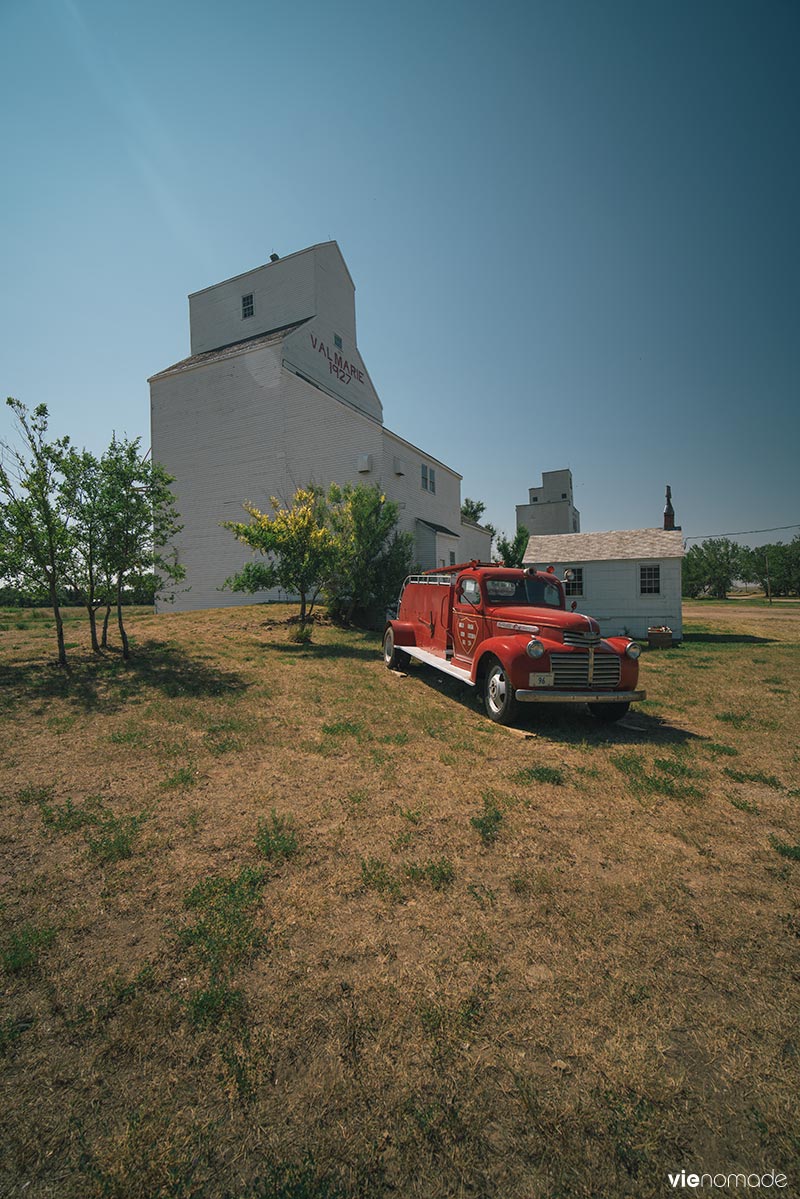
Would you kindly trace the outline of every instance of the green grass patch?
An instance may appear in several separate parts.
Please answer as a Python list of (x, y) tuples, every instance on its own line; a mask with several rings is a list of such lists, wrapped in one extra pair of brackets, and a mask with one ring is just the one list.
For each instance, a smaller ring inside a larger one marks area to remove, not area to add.
[(675, 759), (655, 759), (653, 771), (648, 771), (642, 759), (633, 750), (611, 755), (610, 762), (625, 776), (629, 790), (637, 799), (659, 795), (676, 799), (699, 799), (702, 795), (701, 791), (692, 784), (680, 781), (680, 763)]
[(184, 766), (179, 768), (160, 783), (161, 789), (167, 791), (190, 787), (195, 785), (198, 777), (196, 768), (189, 766)]
[(278, 863), (285, 861), (296, 855), (298, 851), (298, 842), (292, 818), (288, 816), (279, 816), (273, 808), (269, 817), (262, 817), (259, 821), (255, 841), (258, 851), (271, 862)]
[(715, 757), (730, 756), (739, 756), (739, 751), (735, 748), (722, 743), (712, 741), (705, 744), (704, 748)]
[(63, 805), (42, 803), (40, 807), (43, 822), (46, 827), (58, 832), (72, 832), (88, 826), (94, 826), (101, 822), (105, 811), (100, 797), (95, 796), (87, 798), (83, 805), (75, 805), (69, 797)]
[(91, 859), (98, 864), (109, 864), (132, 857), (134, 841), (147, 817), (146, 812), (135, 816), (116, 816), (112, 814), (105, 815), (95, 827), (95, 832), (85, 834)]
[(400, 900), (402, 896), (402, 890), (399, 882), (388, 866), (381, 858), (374, 857), (361, 860), (361, 880), (363, 888), (376, 891), (382, 895), (387, 895), (396, 900)]
[(470, 824), (479, 834), (484, 845), (491, 846), (496, 842), (504, 817), (493, 795), (487, 792), (483, 798), (483, 811), (470, 818)]
[(16, 975), (31, 971), (38, 965), (39, 954), (51, 944), (55, 936), (55, 931), (51, 928), (25, 924), (5, 936), (0, 945), (0, 962), (7, 973)]
[(178, 931), (179, 943), (194, 954), (210, 971), (212, 980), (218, 980), (231, 974), (238, 965), (257, 956), (267, 947), (267, 936), (254, 922), (254, 911), (260, 903), (265, 879), (263, 868), (243, 867), (236, 877), (214, 876), (197, 883), (184, 897), (185, 907), (195, 915), (194, 923)]
[(756, 804), (737, 797), (732, 797), (729, 802), (736, 808), (750, 814), (756, 815), (760, 815), (760, 810)]
[(139, 729), (129, 728), (130, 729), (116, 730), (110, 735), (109, 740), (112, 744), (135, 745), (140, 745), (145, 741), (146, 735), (144, 731)]
[(747, 728), (750, 723), (749, 715), (730, 711), (715, 714), (715, 719), (723, 723), (728, 724), (738, 729)]
[(33, 785), (22, 789), (17, 794), (17, 799), (22, 803), (33, 803), (42, 805), (54, 799), (55, 788), (51, 785)]
[(772, 835), (770, 838), (770, 843), (777, 853), (786, 858), (795, 861), (800, 861), (800, 844), (796, 845), (792, 845)]
[(345, 720), (323, 724), (322, 731), (326, 736), (333, 737), (345, 737), (350, 736), (357, 737), (361, 734), (363, 727), (362, 721), (349, 721)]
[(725, 767), (723, 773), (737, 783), (753, 783), (762, 785), (778, 791), (783, 791), (784, 787), (782, 783), (776, 776), (759, 771), (751, 772), (744, 772)]
[(197, 991), (187, 1001), (188, 1014), (193, 1025), (198, 1028), (216, 1028), (225, 1023), (231, 1023), (241, 1018), (244, 1008), (244, 995), (239, 989), (231, 988), (226, 981), (211, 982), (208, 987)]
[(445, 856), (436, 859), (432, 859), (422, 865), (411, 863), (407, 864), (405, 868), (406, 876), (412, 881), (418, 882), (422, 881), (428, 882), (436, 892), (451, 886), (455, 878), (455, 870), (452, 864)]
[(564, 785), (565, 780), (563, 770), (557, 767), (543, 766), (530, 766), (519, 770), (513, 777), (513, 781), (523, 784), (529, 784), (535, 782), (544, 783), (552, 785)]
[(18, 1018), (8, 1017), (0, 1023), (0, 1057), (12, 1056), (16, 1043), (24, 1033), (35, 1025), (35, 1017), (24, 1017)]

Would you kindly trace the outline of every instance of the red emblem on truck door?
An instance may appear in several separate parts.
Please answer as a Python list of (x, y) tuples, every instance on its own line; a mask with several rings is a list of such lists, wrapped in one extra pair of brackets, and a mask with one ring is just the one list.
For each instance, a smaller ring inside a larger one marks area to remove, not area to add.
[(479, 627), (477, 622), (474, 618), (463, 616), (457, 616), (456, 621), (456, 638), (464, 657), (471, 657), (478, 637)]

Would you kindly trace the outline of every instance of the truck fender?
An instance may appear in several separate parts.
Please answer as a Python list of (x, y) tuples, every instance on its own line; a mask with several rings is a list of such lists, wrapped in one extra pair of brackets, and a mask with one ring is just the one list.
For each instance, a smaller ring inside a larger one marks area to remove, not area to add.
[(384, 631), (384, 636), (388, 628), (391, 627), (394, 634), (394, 641), (396, 646), (413, 646), (417, 645), (416, 636), (413, 625), (406, 621), (392, 620), (387, 622)]
[(471, 677), (476, 683), (485, 670), (486, 658), (491, 657), (497, 658), (506, 670), (510, 669), (512, 661), (524, 653), (524, 643), (521, 644), (520, 638), (494, 637), (481, 642), (473, 662)]

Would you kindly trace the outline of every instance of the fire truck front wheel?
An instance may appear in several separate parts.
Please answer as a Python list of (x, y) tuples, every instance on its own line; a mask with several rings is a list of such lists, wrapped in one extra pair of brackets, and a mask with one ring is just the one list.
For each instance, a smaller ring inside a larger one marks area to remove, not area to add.
[(389, 669), (404, 669), (409, 665), (410, 659), (408, 654), (395, 646), (394, 635), (394, 630), (390, 626), (386, 631), (384, 637), (383, 646), (384, 662)]
[(514, 695), (512, 686), (505, 669), (499, 660), (492, 658), (487, 664), (483, 677), (483, 693), (487, 715), (495, 722), (505, 725), (512, 725), (518, 713), (519, 704)]

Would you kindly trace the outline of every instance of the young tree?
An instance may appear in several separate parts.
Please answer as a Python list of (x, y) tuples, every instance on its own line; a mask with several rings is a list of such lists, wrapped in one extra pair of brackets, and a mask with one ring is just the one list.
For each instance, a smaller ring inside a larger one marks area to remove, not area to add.
[(250, 523), (223, 522), (223, 527), (230, 529), (239, 541), (268, 558), (266, 563), (250, 562), (222, 585), (235, 591), (252, 593), (277, 587), (300, 597), (300, 623), (304, 626), (313, 610), (314, 603), (333, 572), (336, 554), (335, 538), (328, 525), (328, 508), (320, 488), (310, 487), (297, 489), (289, 507), (283, 507), (277, 498), (271, 497), (273, 516), (263, 513), (248, 501), (242, 505), (250, 517)]
[(387, 499), (378, 486), (348, 485), (332, 485), (328, 494), (330, 527), (335, 537), (336, 556), (334, 568), (324, 589), (329, 611), (336, 618), (349, 622), (357, 620), (367, 624), (382, 622), (388, 605), (395, 600), (401, 584), (410, 571), (413, 540), (411, 534), (398, 532), (399, 505)]
[(174, 481), (161, 466), (141, 456), (139, 438), (118, 440), (115, 436), (100, 460), (100, 485), (99, 502), (104, 533), (102, 546), (103, 570), (113, 582), (113, 593), (124, 658), (130, 658), (129, 642), (124, 625), (122, 609), (123, 592), (126, 587), (136, 587), (144, 577), (154, 570), (163, 578), (178, 582), (184, 577), (185, 569), (163, 551), (181, 528), (170, 484)]
[(509, 540), (504, 534), (497, 540), (497, 550), (500, 559), (508, 567), (522, 567), (524, 554), (527, 548), (530, 535), (527, 529), (519, 526), (513, 539)]
[(96, 619), (98, 608), (111, 605), (112, 585), (108, 569), (108, 547), (102, 466), (95, 456), (85, 450), (80, 452), (72, 448), (64, 456), (62, 467), (63, 478), (59, 490), (60, 504), (69, 522), (72, 536), (71, 553), (65, 569), (66, 580), (86, 609), (89, 619), (92, 651), (99, 655)]
[(21, 590), (46, 590), (53, 612), (56, 631), (59, 666), (67, 666), (60, 597), (72, 548), (71, 533), (58, 499), (58, 481), (69, 446), (68, 437), (47, 441), (48, 411), (45, 405), (39, 405), (32, 413), (18, 400), (8, 397), (7, 404), (13, 411), (24, 448), (20, 451), (5, 444), (0, 445), (0, 576), (14, 581)]

